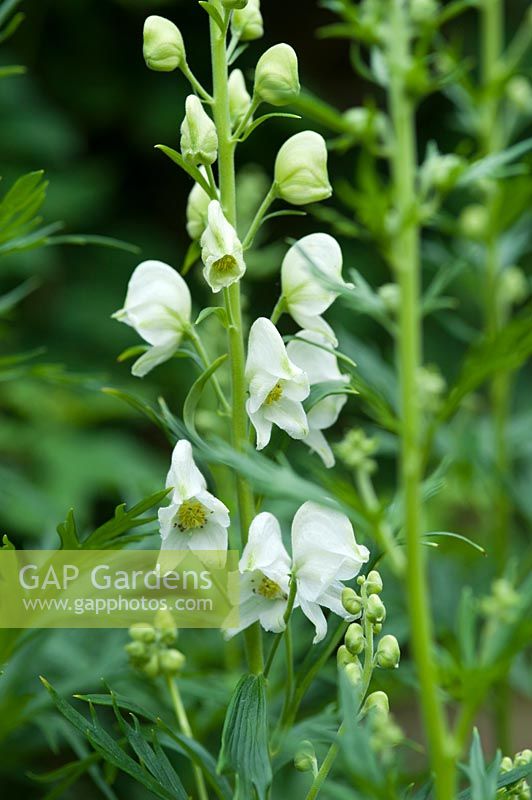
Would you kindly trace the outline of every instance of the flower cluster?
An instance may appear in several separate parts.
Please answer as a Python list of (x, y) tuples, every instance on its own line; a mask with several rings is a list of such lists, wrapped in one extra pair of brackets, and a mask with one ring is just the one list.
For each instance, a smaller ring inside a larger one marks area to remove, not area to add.
[(130, 628), (129, 633), (131, 641), (125, 646), (125, 650), (129, 657), (131, 664), (149, 678), (155, 678), (159, 675), (174, 675), (181, 671), (185, 663), (185, 655), (174, 647), (177, 640), (177, 630), (170, 611), (159, 611), (156, 616), (153, 625), (145, 623), (137, 623)]
[[(497, 798), (508, 798), (508, 800), (530, 800), (531, 794), (530, 786), (527, 781), (523, 779), (512, 786), (507, 788), (501, 788), (497, 793)], [(513, 759), (507, 756), (502, 759), (500, 767), (500, 771), (502, 775), (518, 768), (528, 766), (532, 761), (532, 750), (526, 749), (515, 755)]]

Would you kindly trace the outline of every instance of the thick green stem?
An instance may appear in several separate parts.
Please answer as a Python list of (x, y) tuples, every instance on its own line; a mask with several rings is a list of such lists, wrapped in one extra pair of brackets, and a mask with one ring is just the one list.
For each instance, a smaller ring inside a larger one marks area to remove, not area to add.
[(434, 775), (436, 800), (455, 800), (456, 767), (439, 692), (437, 668), (434, 659), (432, 624), (427, 586), (425, 558), (422, 543), (421, 486), (422, 420), (417, 382), (418, 371), (422, 362), (422, 322), (420, 306), (420, 230), (413, 211), (416, 205), (416, 162), (415, 105), (406, 85), (405, 78), (411, 58), (411, 45), (408, 6), (405, 0), (392, 0), (390, 37), (387, 43), (390, 75), (389, 104), (395, 140), (391, 155), (391, 165), (396, 211), (399, 228), (391, 248), (393, 265), (396, 272), (401, 294), (399, 322), (398, 349), (402, 417), (400, 478), (404, 501), (404, 525), (407, 558), (406, 579), (412, 647), (420, 688), (420, 697)]
[[(190, 739), (194, 738), (182, 699), (175, 679), (171, 676), (167, 676), (167, 684), (178, 723), (182, 733)], [(193, 769), (197, 790), (198, 800), (208, 800), (208, 793), (206, 787), (205, 780), (201, 769), (198, 765), (194, 764)]]
[[(212, 18), (210, 22), (214, 101), (213, 113), (218, 135), (218, 161), (220, 201), (226, 217), (236, 229), (237, 223), (235, 167), (235, 144), (232, 139), (229, 107), (228, 70), (226, 51), (226, 31), (222, 32)], [(248, 440), (248, 429), (246, 409), (245, 354), (242, 325), (240, 286), (237, 281), (224, 291), (225, 306), (229, 321), (228, 341), (232, 384), (232, 444), (235, 450), (242, 450)], [(255, 514), (254, 498), (249, 484), (242, 475), (237, 475), (236, 480), (242, 542), (246, 543), (249, 528)], [(244, 632), (249, 669), (255, 673), (261, 672), (263, 665), (261, 627), (256, 623)]]

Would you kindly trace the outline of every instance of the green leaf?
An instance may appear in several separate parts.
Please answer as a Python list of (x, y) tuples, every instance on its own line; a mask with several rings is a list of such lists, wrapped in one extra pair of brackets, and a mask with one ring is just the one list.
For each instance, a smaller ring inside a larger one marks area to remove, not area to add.
[(115, 397), (121, 400), (147, 418), (168, 436), (168, 428), (165, 422), (159, 413), (143, 399), (124, 391), (109, 387), (104, 387), (100, 390), (105, 394)]
[(15, 12), (16, 8), (21, 4), (22, 0), (5, 0), (0, 6), (0, 27), (7, 21), (11, 14)]
[(48, 237), (44, 243), (48, 246), (53, 246), (65, 244), (80, 246), (87, 246), (91, 245), (121, 250), (130, 253), (137, 254), (141, 252), (141, 248), (128, 242), (111, 237), (99, 235), (71, 234), (64, 234), (66, 235)]
[(13, 550), (17, 549), (15, 547), (9, 539), (7, 535), (3, 535), (2, 538), (2, 545), (1, 549), (4, 550)]
[(181, 268), (180, 273), (183, 277), (187, 275), (190, 270), (199, 259), (200, 257), (201, 249), (198, 241), (192, 241), (187, 249)]
[(195, 181), (201, 186), (209, 197), (212, 197), (212, 189), (200, 171), (193, 165), (188, 163), (179, 152), (167, 146), (158, 144), (154, 147), (162, 152), (182, 169)]
[(214, 21), (218, 27), (221, 32), (224, 33), (225, 29), (224, 23), (222, 18), (217, 9), (212, 3), (205, 0), (200, 0), (199, 4), (208, 14)]
[(194, 325), (197, 326), (206, 319), (212, 315), (216, 315), (219, 319), (223, 327), (226, 329), (230, 326), (229, 325), (227, 314), (225, 308), (219, 306), (209, 307), (203, 309), (195, 320)]
[(132, 541), (137, 541), (142, 538), (142, 534), (136, 535), (123, 540), (123, 534), (134, 528), (148, 524), (156, 520), (157, 516), (142, 517), (145, 512), (157, 506), (168, 494), (171, 489), (163, 489), (151, 495), (140, 502), (127, 511), (124, 503), (116, 507), (114, 517), (94, 530), (81, 544), (82, 549), (92, 549), (96, 550), (117, 548)]
[(497, 781), (500, 764), (502, 757), (499, 751), (489, 769), (486, 768), (480, 737), (476, 727), (473, 732), (473, 737), (470, 752), (469, 764), (464, 769), (468, 776), (470, 781), (470, 794), (469, 796), (471, 800), (495, 800), (497, 791)]
[(238, 775), (244, 797), (252, 797), (252, 785), (256, 789), (258, 800), (265, 800), (272, 778), (272, 774), (268, 746), (268, 728), (265, 681), (264, 675), (244, 675), (238, 683), (232, 696), (225, 718), (222, 735), (222, 743), (218, 767), (222, 773), (233, 772)]
[(359, 393), (352, 387), (350, 383), (346, 383), (345, 380), (331, 380), (312, 385), (308, 398), (304, 402), (304, 409), (308, 412), (321, 401), (330, 396), (337, 396), (349, 394), (355, 395)]
[[(142, 764), (153, 776), (161, 787), (165, 789), (176, 798), (187, 800), (187, 796), (180, 780), (167, 757), (159, 746), (156, 752), (148, 743), (141, 732), (137, 718), (133, 714), (134, 728), (122, 719), (122, 723), (128, 742)], [(118, 717), (120, 715), (117, 709)]]
[(188, 394), (183, 407), (183, 420), (188, 430), (193, 433), (196, 434), (195, 421), (195, 412), (205, 387), (212, 376), (216, 371), (228, 358), (228, 354), (223, 354), (214, 361), (199, 377), (192, 386)]
[(15, 14), (12, 18), (0, 33), (0, 43), (4, 42), (11, 38), (18, 29), (20, 25), (25, 19), (25, 13), (20, 12)]
[(9, 292), (8, 292), (0, 297), (0, 317), (10, 311), (22, 300), (37, 289), (41, 285), (41, 281), (37, 277), (32, 277), (25, 281)]
[(433, 532), (429, 532), (424, 534), (424, 538), (437, 537), (441, 537), (453, 539), (463, 542), (467, 544), (474, 549), (486, 557), (487, 553), (486, 550), (481, 546), (477, 543), (468, 538), (463, 535), (452, 532), (442, 531), (435, 531)]
[(265, 122), (271, 119), (276, 118), (301, 119), (301, 115), (279, 112), (272, 112), (258, 117), (247, 129), (239, 141), (244, 141), (260, 126)]
[(57, 527), (57, 532), (61, 540), (61, 549), (66, 550), (74, 550), (82, 548), (78, 537), (73, 508), (70, 509), (64, 522), (60, 523)]
[(457, 183), (457, 188), (463, 188), (486, 178), (496, 179), (504, 176), (503, 168), (519, 158), (523, 155), (532, 150), (532, 138), (529, 138), (507, 149), (479, 160), (475, 162), (464, 171)]

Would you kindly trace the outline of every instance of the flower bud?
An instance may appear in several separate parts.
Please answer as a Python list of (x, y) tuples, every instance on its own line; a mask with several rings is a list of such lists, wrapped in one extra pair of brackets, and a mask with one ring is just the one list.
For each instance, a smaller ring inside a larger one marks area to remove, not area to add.
[(345, 638), (345, 644), (349, 652), (354, 655), (358, 655), (364, 650), (365, 644), (365, 639), (363, 630), (360, 624), (356, 623), (352, 623), (347, 630)]
[(155, 71), (170, 72), (178, 68), (185, 61), (185, 49), (182, 36), (176, 25), (169, 20), (159, 16), (154, 15), (147, 18), (144, 25), (143, 38), (143, 53), (146, 64), (149, 68)]
[(246, 7), (248, 0), (222, 0), (222, 6), (227, 9), (232, 10), (240, 10)]
[(304, 740), (296, 753), (294, 759), (294, 766), (298, 771), (303, 772), (314, 771), (317, 767), (317, 762), (314, 748), (311, 742), (307, 740)]
[(345, 667), (345, 674), (350, 684), (355, 687), (359, 685), (362, 681), (363, 671), (360, 664), (357, 660), (356, 662), (348, 663)]
[(342, 592), (341, 599), (344, 609), (353, 616), (360, 616), (362, 609), (362, 602), (360, 598), (352, 588), (345, 587)]
[(173, 644), (177, 639), (177, 627), (171, 612), (167, 609), (165, 610), (160, 610), (156, 613), (154, 623), (155, 628), (160, 632), (160, 641), (164, 644)]
[(500, 278), (500, 296), (501, 300), (510, 305), (518, 304), (524, 301), (528, 297), (529, 291), (529, 285), (525, 274), (518, 266), (509, 266), (504, 269)]
[(144, 643), (140, 641), (136, 640), (127, 643), (124, 648), (125, 652), (127, 653), (130, 658), (132, 662), (141, 662), (147, 658), (148, 651)]
[(413, 20), (415, 22), (423, 24), (423, 23), (432, 22), (438, 11), (438, 0), (411, 0), (410, 9), (410, 13)]
[(156, 678), (159, 674), (159, 658), (157, 654), (153, 654), (149, 660), (141, 667), (141, 671), (149, 678)]
[(345, 645), (341, 645), (337, 651), (337, 665), (339, 669), (343, 669), (349, 664), (354, 662), (358, 660), (348, 649)]
[(366, 699), (361, 711), (362, 716), (373, 710), (384, 715), (389, 715), (389, 704), (388, 697), (384, 691), (376, 691), (369, 695)]
[(430, 154), (421, 167), (420, 174), (420, 181), (422, 190), (425, 194), (431, 190), (434, 189), (440, 192), (448, 192), (453, 188), (464, 169), (464, 160), (455, 154), (446, 154), (442, 155), (436, 152)]
[(187, 232), (191, 239), (195, 241), (200, 239), (207, 225), (208, 209), (211, 199), (200, 184), (196, 183), (189, 194), (186, 208)]
[(297, 55), (291, 46), (282, 43), (269, 48), (260, 58), (257, 64), (255, 75), (254, 90), (256, 97), (263, 101), (275, 106), (281, 106), (289, 104), (299, 95), (300, 90)]
[(400, 659), (400, 650), (399, 645), (395, 636), (387, 634), (379, 642), (377, 650), (376, 659), (378, 666), (385, 669), (390, 669), (398, 667)]
[(243, 8), (235, 10), (232, 17), (231, 26), (231, 31), (232, 35), (245, 42), (255, 40), (261, 38), (264, 32), (262, 15), (260, 9), (260, 0), (250, 0)]
[(526, 748), (525, 750), (518, 752), (514, 758), (513, 764), (515, 768), (525, 766), (532, 762), (532, 750)]
[(506, 89), (507, 97), (517, 110), (523, 114), (532, 114), (532, 85), (528, 79), (524, 76), (516, 75), (508, 83)]
[(327, 166), (327, 152), (325, 142), (322, 136), (312, 131), (305, 131), (294, 135), (283, 144), (278, 153), (275, 164), (275, 180), (278, 196), (293, 205), (303, 205), (324, 200), (331, 196), (332, 192), (328, 177)]
[(382, 301), (388, 312), (394, 314), (398, 312), (400, 305), (400, 287), (395, 283), (386, 283), (378, 288), (377, 293)]
[(382, 623), (376, 623), (372, 625), (374, 634), (380, 634), (382, 630)]
[(484, 206), (477, 204), (473, 204), (466, 207), (461, 213), (459, 221), (461, 232), (467, 237), (473, 239), (482, 239), (488, 231), (489, 223), (489, 214), (487, 210)]
[(160, 670), (167, 674), (174, 674), (180, 671), (184, 666), (186, 659), (183, 653), (176, 649), (170, 649), (166, 650), (163, 650), (159, 655)]
[(230, 116), (233, 128), (236, 128), (247, 114), (251, 105), (251, 98), (247, 90), (243, 73), (240, 69), (236, 69), (231, 72), (228, 82)]
[(130, 637), (135, 641), (146, 643), (150, 643), (154, 641), (156, 637), (156, 633), (154, 628), (152, 625), (145, 623), (137, 623), (130, 627), (129, 632)]
[(204, 266), (203, 274), (212, 291), (216, 293), (239, 280), (244, 273), (246, 268), (243, 256), (243, 248), (235, 230), (225, 217), (218, 201), (211, 201), (208, 208), (208, 224), (201, 238), (202, 251), (201, 255)]
[(382, 579), (378, 571), (372, 569), (367, 576), (365, 585), (366, 587), (366, 591), (368, 595), (376, 594), (380, 594), (383, 588), (383, 584)]
[(510, 771), (514, 768), (513, 766), (513, 762), (511, 758), (507, 756), (505, 756), (502, 760), (500, 766), (500, 771), (501, 773), (505, 773)]
[(181, 128), (181, 151), (184, 158), (194, 164), (212, 165), (217, 157), (218, 139), (215, 124), (206, 112), (199, 98), (195, 95), (189, 95), (186, 100), (186, 113)]
[(386, 617), (386, 612), (384, 604), (378, 595), (373, 594), (369, 596), (366, 608), (366, 615), (369, 621), (373, 623), (380, 623), (384, 621)]

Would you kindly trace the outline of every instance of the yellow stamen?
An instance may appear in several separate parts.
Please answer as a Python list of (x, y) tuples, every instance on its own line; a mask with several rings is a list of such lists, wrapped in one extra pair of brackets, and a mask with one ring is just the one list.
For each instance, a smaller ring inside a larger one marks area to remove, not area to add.
[(212, 264), (214, 270), (218, 272), (223, 274), (227, 274), (233, 271), (237, 266), (237, 262), (233, 255), (226, 254)]
[(280, 586), (274, 581), (265, 576), (264, 575), (257, 589), (257, 593), (269, 600), (281, 599), (286, 597)]
[(177, 514), (177, 526), (181, 532), (202, 528), (205, 524), (207, 520), (207, 511), (203, 505), (197, 500), (186, 500), (181, 505)]
[(265, 405), (270, 405), (275, 402), (281, 399), (283, 393), (283, 389), (280, 382), (278, 382), (269, 393), (264, 401)]

